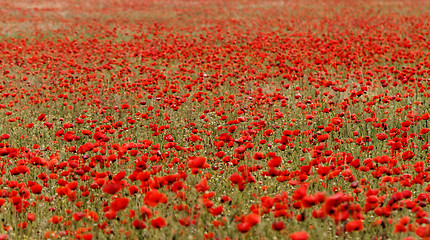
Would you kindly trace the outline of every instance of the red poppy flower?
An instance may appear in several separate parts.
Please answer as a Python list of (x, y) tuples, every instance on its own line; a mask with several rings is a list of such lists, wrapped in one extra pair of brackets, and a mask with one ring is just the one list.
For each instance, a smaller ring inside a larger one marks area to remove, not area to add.
[(51, 222), (55, 224), (61, 223), (60, 222), (64, 219), (60, 216), (54, 216), (50, 219), (50, 223)]
[(45, 121), (46, 119), (46, 115), (42, 113), (42, 114), (39, 115), (37, 119), (40, 121)]
[(294, 192), (292, 196), (293, 199), (296, 200), (301, 200), (305, 195), (306, 197), (306, 193), (307, 189), (305, 187), (301, 187), (296, 190)]
[(24, 165), (19, 165), (21, 166), (18, 166), (10, 170), (10, 172), (12, 175), (16, 175), (28, 173), (29, 172), (29, 168), (28, 167)]
[(396, 151), (403, 148), (403, 146), (401, 142), (389, 142), (388, 145), (390, 145), (392, 150), (392, 151)]
[(422, 135), (427, 134), (430, 130), (429, 128), (424, 128), (420, 130), (419, 135)]
[(406, 122), (403, 122), (402, 121), (401, 126), (405, 128), (409, 127), (412, 123), (409, 121), (404, 121)]
[(380, 133), (378, 134), (377, 135), (377, 139), (381, 141), (385, 141), (383, 140), (387, 139), (387, 135), (384, 133)]
[(93, 238), (93, 234), (89, 233), (85, 234), (83, 234), (82, 237), (82, 239), (87, 240), (92, 240)]
[(151, 225), (155, 228), (161, 228), (167, 225), (167, 224), (164, 218), (158, 217), (159, 218), (153, 219), (151, 221)]
[(96, 141), (107, 142), (110, 140), (109, 137), (104, 134), (100, 132), (95, 132), (97, 133), (94, 133), (93, 137)]
[(345, 200), (345, 197), (343, 193), (339, 192), (327, 198), (324, 204), (325, 213), (327, 214), (331, 214), (333, 210)]
[(10, 138), (10, 135), (8, 134), (2, 134), (0, 137), (0, 139), (5, 140)]
[(320, 166), (319, 168), (318, 166), (317, 173), (320, 175), (324, 177), (325, 176), (330, 172), (331, 168), (327, 166)]
[(221, 197), (221, 201), (222, 203), (229, 202), (231, 201), (230, 197), (226, 195), (225, 195)]
[(134, 228), (135, 227), (137, 229), (145, 229), (146, 227), (145, 223), (142, 221), (138, 219), (135, 219), (132, 224)]
[(82, 212), (76, 212), (78, 213), (74, 213), (72, 217), (73, 217), (74, 221), (79, 221), (86, 216), (86, 214)]
[(117, 215), (118, 214), (114, 211), (109, 211), (105, 212), (105, 217), (110, 220), (115, 219)]
[(281, 231), (281, 230), (285, 229), (285, 226), (283, 221), (280, 221), (272, 223), (272, 229), (277, 231)]
[(195, 188), (197, 192), (203, 192), (207, 191), (210, 187), (207, 183), (207, 178), (202, 178), (202, 179), (199, 183), (195, 185)]
[(249, 231), (251, 227), (251, 225), (247, 222), (242, 222), (238, 224), (237, 223), (237, 228), (241, 233), (245, 233)]
[(251, 227), (259, 223), (261, 219), (260, 215), (255, 213), (250, 213), (252, 214), (247, 215), (245, 219), (245, 222), (249, 223)]
[(205, 157), (201, 157), (193, 156), (195, 157), (190, 157), (188, 160), (188, 164), (189, 168), (205, 168), (206, 159)]
[(212, 210), (209, 210), (212, 216), (216, 216), (222, 213), (223, 211), (223, 207), (222, 205), (217, 207), (210, 209)]
[(118, 183), (114, 181), (110, 181), (110, 182), (106, 184), (103, 188), (103, 192), (108, 194), (112, 194), (112, 195), (117, 193), (118, 192), (122, 189), (122, 186)]
[(412, 151), (407, 151), (402, 154), (402, 159), (405, 161), (411, 160), (415, 155)]
[(125, 176), (126, 175), (126, 171), (120, 171), (120, 172), (113, 176), (112, 178), (113, 180), (118, 181), (122, 180)]
[(28, 213), (27, 215), (27, 219), (31, 222), (33, 222), (35, 220), (36, 216), (34, 213)]
[(148, 218), (151, 218), (152, 217), (152, 213), (151, 209), (147, 208), (149, 207), (144, 206), (143, 205), (140, 209), (141, 214), (143, 219), (144, 220)]
[(232, 125), (234, 126), (230, 126), (228, 129), (228, 132), (232, 133), (236, 131), (237, 127), (238, 126)]
[(31, 185), (30, 189), (32, 193), (36, 194), (40, 194), (43, 188), (41, 185), (36, 184), (32, 186)]
[(97, 222), (99, 218), (98, 214), (97, 213), (92, 211), (88, 211), (88, 213), (87, 213), (89, 217), (90, 218), (95, 222)]
[(149, 206), (151, 207), (155, 207), (156, 206), (160, 203), (167, 203), (168, 201), (167, 197), (163, 194), (159, 192), (156, 190), (152, 190), (148, 192), (147, 192), (144, 198), (144, 203)]
[(53, 123), (47, 122), (45, 122), (44, 125), (49, 129), (53, 128)]
[(263, 132), (263, 136), (266, 137), (271, 136), (273, 134), (273, 130), (271, 129), (269, 129)]
[(89, 130), (84, 129), (84, 130), (81, 131), (82, 134), (88, 136), (92, 134), (93, 133)]
[(340, 125), (343, 121), (343, 119), (342, 118), (334, 117), (335, 118), (331, 119), (331, 123), (335, 125)]
[(366, 199), (366, 202), (372, 204), (378, 203), (379, 200), (378, 200), (377, 196), (373, 195), (370, 196), (369, 195)]
[(345, 227), (345, 230), (348, 232), (357, 231), (361, 231), (363, 228), (363, 222), (360, 220), (355, 220), (348, 222)]
[(177, 221), (183, 226), (189, 226), (191, 223), (190, 217), (188, 216), (181, 218)]
[(298, 231), (300, 232), (296, 232), (289, 235), (289, 238), (292, 240), (305, 240), (309, 239), (309, 236), (307, 232), (305, 231)]
[(124, 197), (120, 197), (116, 199), (111, 203), (111, 208), (112, 210), (117, 212), (123, 210), (127, 207), (129, 203), (129, 199)]
[(280, 166), (282, 162), (282, 158), (278, 156), (274, 156), (271, 160), (268, 161), (268, 166), (271, 168), (279, 167)]
[(321, 134), (323, 135), (319, 135), (317, 140), (319, 141), (317, 142), (324, 142), (328, 139), (330, 135), (328, 134)]
[(165, 138), (162, 138), (168, 142), (173, 142), (174, 140), (172, 135), (170, 134), (169, 134), (163, 137)]
[(138, 187), (133, 185), (131, 187), (130, 185), (128, 189), (130, 194), (132, 196), (140, 191)]

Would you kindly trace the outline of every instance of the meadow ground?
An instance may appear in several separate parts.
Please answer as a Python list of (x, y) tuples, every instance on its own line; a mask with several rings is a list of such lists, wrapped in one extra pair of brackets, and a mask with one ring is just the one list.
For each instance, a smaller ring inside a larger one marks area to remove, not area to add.
[(218, 0), (212, 1), (64, 0), (19, 0), (0, 2), (0, 170), (0, 239), (367, 239), (430, 239), (429, 131), (430, 63), (430, 1), (347, 0), (307, 1)]

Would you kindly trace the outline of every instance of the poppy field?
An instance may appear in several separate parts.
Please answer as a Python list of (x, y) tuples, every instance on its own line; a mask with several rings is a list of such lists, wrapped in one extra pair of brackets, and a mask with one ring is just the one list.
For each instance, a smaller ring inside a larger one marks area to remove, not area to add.
[(0, 239), (292, 239), (430, 239), (430, 151), (430, 28), (429, 1), (392, 1), (384, 0), (346, 1), (240, 0), (236, 1), (140, 0), (64, 0), (19, 0), (0, 3), (0, 214)]

